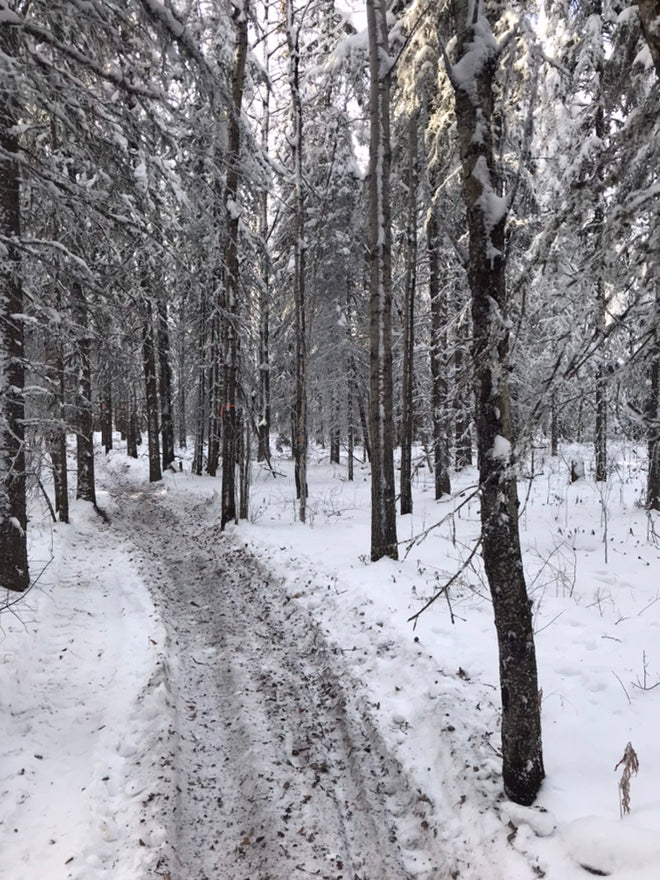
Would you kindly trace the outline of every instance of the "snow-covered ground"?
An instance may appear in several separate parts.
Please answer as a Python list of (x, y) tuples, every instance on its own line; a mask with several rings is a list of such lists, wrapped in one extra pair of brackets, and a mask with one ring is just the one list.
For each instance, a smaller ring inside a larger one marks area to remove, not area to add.
[[(398, 519), (402, 561), (369, 563), (368, 469), (358, 466), (353, 484), (319, 452), (310, 473), (309, 523), (296, 524), (290, 461), (276, 459), (277, 477), (254, 465), (251, 520), (221, 536), (217, 528), (219, 481), (178, 472), (149, 487), (144, 460), (129, 463), (120, 450), (98, 458), (100, 504), (110, 516), (107, 525), (83, 503), (74, 504), (71, 526), (52, 525), (35, 498), (30, 531), (32, 576), (42, 573), (31, 593), (0, 615), (0, 879), (5, 880), (140, 880), (147, 878), (234, 880), (318, 876), (389, 880), (400, 862), (401, 877), (474, 880), (577, 880), (595, 872), (621, 880), (656, 880), (660, 875), (660, 795), (655, 784), (660, 764), (660, 583), (660, 524), (642, 508), (645, 461), (637, 448), (623, 445), (612, 450), (612, 478), (601, 488), (588, 478), (569, 484), (569, 461), (590, 451), (566, 448), (555, 461), (540, 447), (523, 469), (521, 526), (529, 588), (534, 604), (543, 711), (546, 781), (534, 809), (508, 804), (500, 795), (497, 658), (488, 591), (478, 558), (471, 559), (447, 592), (413, 624), (408, 620), (468, 561), (479, 528), (474, 469), (454, 476), (453, 499), (434, 502), (428, 469), (416, 470), (414, 515)], [(616, 765), (630, 741), (641, 765), (631, 782), (631, 812), (621, 820)], [(226, 723), (245, 714), (254, 717), (254, 728), (238, 736)], [(270, 833), (279, 837), (279, 856), (264, 867)], [(261, 649), (243, 643), (239, 624), (261, 639)], [(340, 835), (346, 855), (326, 850), (331, 834)], [(299, 712), (301, 745), (291, 734), (291, 712)], [(379, 828), (389, 846), (373, 847)], [(239, 762), (226, 750), (247, 749)], [(282, 812), (293, 819), (275, 831)], [(289, 839), (294, 822), (300, 846)]]

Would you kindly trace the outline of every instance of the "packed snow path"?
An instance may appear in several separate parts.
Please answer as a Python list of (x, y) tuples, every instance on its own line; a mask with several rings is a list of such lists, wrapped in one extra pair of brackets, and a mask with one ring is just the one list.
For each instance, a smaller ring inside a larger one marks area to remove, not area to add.
[(141, 575), (150, 587), (168, 630), (171, 685), (176, 696), (178, 742), (173, 751), (174, 784), (178, 795), (170, 798), (170, 854), (159, 875), (176, 880), (291, 880), (297, 876), (353, 880), (404, 880), (409, 876), (442, 878), (429, 850), (439, 843), (429, 832), (427, 799), (411, 786), (372, 723), (355, 682), (350, 679), (340, 652), (327, 644), (318, 626), (239, 543), (239, 537), (219, 532), (216, 502), (175, 501), (154, 487), (137, 490), (125, 487), (118, 502), (114, 527), (124, 530), (140, 551)]

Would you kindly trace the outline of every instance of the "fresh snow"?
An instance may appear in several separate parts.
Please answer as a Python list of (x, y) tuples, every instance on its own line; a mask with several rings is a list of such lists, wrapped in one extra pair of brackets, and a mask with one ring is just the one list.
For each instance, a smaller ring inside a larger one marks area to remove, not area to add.
[(495, 436), (491, 453), (491, 458), (507, 462), (509, 462), (511, 458), (512, 449), (510, 441), (501, 435), (499, 434)]
[[(660, 652), (658, 648), (660, 524), (642, 508), (646, 463), (639, 449), (623, 444), (616, 449), (609, 483), (569, 482), (570, 459), (590, 457), (586, 448), (564, 448), (559, 460), (536, 448), (534, 472), (523, 466), (520, 520), (528, 586), (533, 603), (543, 711), (546, 780), (534, 808), (519, 807), (501, 797), (498, 721), (497, 653), (489, 598), (481, 563), (469, 556), (480, 531), (475, 468), (454, 476), (452, 500), (433, 501), (431, 476), (420, 460), (414, 487), (415, 514), (397, 519), (402, 561), (369, 562), (369, 469), (357, 465), (355, 482), (347, 483), (345, 467), (329, 464), (320, 449), (309, 472), (308, 526), (297, 523), (291, 464), (284, 456), (274, 459), (275, 477), (264, 467), (254, 465), (250, 522), (219, 533), (219, 481), (182, 471), (149, 486), (145, 459), (130, 462), (120, 450), (97, 457), (100, 505), (109, 515), (108, 525), (81, 501), (72, 506), (72, 525), (51, 525), (35, 494), (29, 531), (33, 590), (0, 615), (0, 877), (4, 880), (140, 880), (144, 878), (286, 880), (298, 876), (488, 880), (583, 880), (593, 870), (620, 880), (656, 880), (660, 874), (660, 797), (655, 783), (660, 762)], [(639, 774), (631, 779), (631, 814), (620, 819), (617, 764), (629, 740), (640, 758)], [(413, 624), (408, 620), (466, 563), (453, 585)]]

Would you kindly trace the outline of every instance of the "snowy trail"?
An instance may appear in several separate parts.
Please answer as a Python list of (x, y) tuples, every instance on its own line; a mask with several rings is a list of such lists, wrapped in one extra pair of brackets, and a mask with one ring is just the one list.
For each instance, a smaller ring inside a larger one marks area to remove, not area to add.
[(176, 506), (164, 489), (123, 487), (113, 522), (138, 546), (142, 578), (149, 584), (170, 635), (169, 662), (177, 707), (178, 744), (175, 765), (179, 796), (171, 808), (171, 863), (166, 867), (172, 880), (219, 880), (289, 880), (298, 876), (353, 880), (405, 880), (407, 876), (440, 879), (450, 875), (426, 817), (430, 804), (410, 782), (374, 727), (358, 686), (350, 678), (340, 653), (327, 644), (312, 617), (283, 592), (274, 578), (233, 536), (219, 533), (216, 505), (175, 496)]

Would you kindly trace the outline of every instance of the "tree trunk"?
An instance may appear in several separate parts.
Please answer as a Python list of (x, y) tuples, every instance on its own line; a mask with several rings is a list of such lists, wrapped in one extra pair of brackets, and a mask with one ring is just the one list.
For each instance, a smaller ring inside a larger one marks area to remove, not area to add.
[(347, 285), (346, 320), (348, 350), (346, 360), (347, 390), (347, 401), (346, 405), (347, 415), (347, 480), (354, 481), (355, 423), (355, 400), (357, 393), (357, 379), (354, 358), (351, 349), (353, 342), (353, 323), (351, 295), (350, 285)]
[(471, 399), (470, 384), (464, 375), (466, 371), (465, 365), (468, 342), (469, 334), (467, 323), (467, 315), (458, 322), (454, 347), (453, 359), (454, 398), (454, 424), (455, 462), (456, 468), (460, 470), (472, 465), (471, 410)]
[[(259, 407), (257, 460), (270, 462), (271, 455), (270, 444), (271, 405), (270, 398), (270, 257), (268, 241), (269, 235), (269, 194), (268, 187), (264, 186), (260, 199), (259, 231), (261, 239), (261, 252), (260, 256), (261, 280), (259, 291), (259, 391), (258, 395)], [(262, 106), (261, 143), (264, 155), (268, 154), (269, 148), (270, 118), (270, 88), (265, 88)], [(264, 41), (263, 66), (267, 77), (269, 74), (270, 50), (268, 40)], [(265, 30), (269, 31), (269, 21), (270, 3), (266, 0), (264, 12)]]
[(170, 345), (167, 306), (164, 301), (160, 298), (157, 309), (158, 329), (157, 335), (158, 343), (159, 389), (162, 447), (162, 465), (164, 471), (174, 462), (174, 427), (172, 397), (172, 374), (170, 362)]
[(341, 414), (336, 389), (333, 387), (330, 404), (331, 408), (330, 441), (330, 462), (339, 465), (340, 463), (341, 439)]
[[(55, 332), (47, 331), (44, 352), (46, 377), (51, 390), (51, 411), (52, 422), (47, 431), (46, 437), (52, 465), (55, 502), (55, 509), (61, 522), (69, 523), (68, 482), (68, 474), (66, 452), (65, 384), (65, 377), (62, 342), (59, 329)], [(56, 298), (56, 309), (61, 313), (63, 308), (59, 294)]]
[(77, 451), (77, 488), (76, 497), (96, 505), (93, 436), (94, 421), (92, 403), (91, 363), (91, 338), (87, 303), (82, 286), (77, 280), (72, 285), (72, 299), (74, 320), (77, 326), (76, 348), (78, 377), (76, 401), (77, 419), (76, 447)]
[(136, 394), (134, 388), (130, 387), (127, 401), (127, 455), (132, 458), (138, 459), (138, 444), (140, 441), (140, 421), (138, 413)]
[(446, 330), (446, 306), (440, 284), (438, 255), (439, 241), (439, 232), (435, 205), (430, 205), (426, 227), (427, 245), (429, 264), (429, 293), (431, 313), (431, 335), (430, 356), (431, 378), (431, 399), (433, 438), (433, 455), (435, 494), (436, 500), (451, 492), (449, 469), (449, 447), (447, 426), (448, 416), (448, 394), (446, 368), (447, 335)]
[(550, 427), (551, 453), (551, 457), (556, 457), (558, 453), (559, 430), (558, 423), (557, 406), (556, 393), (553, 392), (551, 399)]
[[(216, 477), (220, 456), (221, 431), (220, 426), (223, 395), (220, 378), (221, 368), (221, 327), (220, 314), (221, 304), (218, 297), (215, 302), (210, 324), (210, 345), (208, 379), (209, 390), (208, 425), (208, 446), (206, 471), (211, 477)], [(223, 281), (219, 278), (218, 287), (222, 287)]]
[[(602, 351), (597, 354), (595, 400), (595, 430), (594, 439), (595, 461), (595, 478), (597, 482), (607, 481), (607, 411), (608, 407), (607, 376), (604, 361), (604, 355)], [(606, 309), (603, 279), (598, 278), (596, 284), (597, 319), (600, 330), (604, 335), (606, 324)], [(595, 214), (596, 240), (596, 248), (600, 249), (602, 238), (603, 216), (602, 209), (598, 207)], [(605, 135), (602, 125), (597, 124), (596, 130), (600, 132), (599, 138)], [(597, 117), (602, 117), (602, 109), (598, 108)]]
[(249, 511), (250, 466), (251, 456), (250, 431), (249, 419), (239, 417), (239, 430), (240, 434), (239, 455), (239, 472), (240, 476), (239, 485), (239, 519), (247, 519)]
[(386, 0), (366, 0), (369, 53), (370, 88), (369, 105), (370, 129), (369, 170), (370, 368), (369, 436), (371, 448), (371, 560), (376, 561), (384, 556), (398, 559), (393, 452), (394, 443), (392, 385), (392, 313), (390, 187), (391, 146), (390, 141), (390, 68)]
[(358, 408), (363, 444), (363, 461), (371, 460), (371, 445), (369, 435), (369, 427), (364, 398), (362, 394), (358, 394)]
[(66, 455), (66, 436), (64, 428), (58, 432), (58, 436), (53, 438), (50, 450), (53, 472), (55, 503), (55, 508), (60, 522), (69, 523), (68, 476), (68, 471)]
[[(26, 482), (24, 442), (25, 437), (24, 368), (24, 303), (19, 252), (13, 244), (3, 245), (7, 249), (0, 264), (0, 392), (0, 548), (0, 587), (20, 592), (29, 586), (27, 544)], [(0, 92), (0, 233), (9, 242), (20, 237), (20, 172), (16, 157), (20, 149), (16, 132), (19, 115), (16, 80), (10, 60), (17, 52), (18, 30), (5, 25), (0, 28), (0, 51), (9, 62), (4, 68), (2, 88)]]
[(113, 404), (112, 387), (109, 379), (105, 379), (103, 397), (100, 402), (100, 416), (101, 442), (106, 454), (113, 448), (112, 436), (113, 416)]
[(354, 480), (354, 453), (355, 437), (354, 414), (354, 396), (355, 380), (349, 371), (347, 383), (347, 478), (350, 482)]
[(595, 481), (600, 482), (607, 481), (607, 383), (603, 365), (599, 363), (596, 370), (595, 415), (595, 437), (594, 441), (595, 451)]
[(299, 520), (305, 523), (308, 491), (307, 480), (307, 374), (306, 317), (305, 212), (305, 197), (303, 175), (303, 113), (300, 80), (300, 58), (299, 49), (300, 23), (295, 21), (292, 0), (286, 0), (286, 24), (289, 59), (289, 82), (293, 113), (293, 125), (294, 133), (291, 139), (291, 145), (294, 179), (295, 223), (294, 240), (295, 369), (295, 393), (293, 450), (296, 487), (299, 505)]
[(260, 409), (258, 427), (258, 461), (270, 461), (271, 454), (270, 445), (270, 431), (271, 413), (270, 396), (269, 333), (269, 292), (267, 280), (263, 280), (264, 287), (260, 296), (260, 328), (259, 351), (260, 355), (259, 376), (259, 391)]
[(649, 395), (646, 414), (648, 445), (648, 466), (646, 503), (647, 509), (660, 510), (660, 407), (659, 403), (660, 389), (660, 268), (655, 269), (655, 291), (653, 332), (649, 368)]
[(239, 359), (238, 324), (239, 309), (238, 304), (239, 263), (238, 256), (239, 215), (237, 199), (239, 175), (241, 128), (241, 117), (247, 50), (248, 2), (234, 7), (232, 15), (236, 31), (232, 80), (232, 106), (228, 122), (228, 159), (225, 200), (227, 211), (227, 233), (225, 249), (226, 282), (227, 300), (225, 364), (223, 383), (222, 432), (222, 473), (221, 528), (231, 521), (238, 521), (236, 502), (236, 465), (238, 456), (239, 428), (237, 412), (238, 365)]
[[(605, 343), (597, 354), (595, 401), (595, 433), (594, 437), (595, 455), (595, 481), (600, 482), (607, 481), (607, 412), (608, 408), (607, 375), (604, 361), (605, 357)], [(604, 185), (602, 169), (598, 169), (595, 178), (595, 202), (593, 228), (595, 263), (596, 324), (604, 338), (607, 316), (604, 279), (602, 273), (602, 250), (604, 219), (603, 197), (602, 190)], [(605, 99), (602, 92), (603, 74), (602, 54), (595, 61), (595, 71), (598, 76), (599, 91), (595, 96), (595, 110), (594, 133), (599, 143), (605, 146), (607, 135), (607, 128), (603, 103)], [(603, 9), (601, 0), (592, 0), (592, 13), (602, 21)]]
[(177, 360), (178, 374), (177, 399), (178, 417), (178, 443), (180, 448), (186, 448), (187, 444), (187, 414), (186, 371), (187, 364), (186, 349), (185, 318), (185, 305), (182, 300), (178, 314), (179, 333), (178, 334), (178, 356)]
[(406, 185), (408, 198), (407, 211), (406, 248), (406, 258), (403, 321), (404, 327), (402, 385), (402, 407), (400, 445), (401, 449), (400, 493), (400, 514), (405, 515), (413, 512), (412, 485), (413, 401), (413, 390), (415, 299), (417, 276), (417, 196), (419, 171), (418, 162), (418, 114), (415, 109), (408, 121), (408, 160)]
[(142, 350), (145, 387), (145, 402), (147, 418), (147, 426), (149, 469), (149, 482), (158, 482), (162, 477), (159, 441), (159, 427), (158, 423), (159, 411), (156, 357), (153, 323), (153, 312), (151, 303), (147, 297), (144, 303)]
[(197, 387), (195, 414), (195, 431), (194, 448), (192, 464), (192, 473), (198, 476), (202, 476), (204, 456), (205, 431), (207, 410), (207, 373), (206, 369), (207, 323), (206, 304), (202, 295), (200, 306), (198, 337)]
[[(505, 224), (507, 211), (493, 149), (494, 80), (498, 59), (496, 44), (483, 8), (465, 0), (455, 0), (457, 38), (456, 65), (452, 68), (458, 138), (463, 172), (463, 195), (466, 208), (469, 237), (468, 275), (471, 294), (479, 471), (483, 560), (492, 598), (498, 642), (502, 709), (502, 742), (504, 791), (514, 802), (531, 805), (544, 777), (541, 736), (540, 705), (531, 611), (523, 571), (518, 526), (518, 499), (513, 467), (509, 390), (507, 385), (509, 333), (506, 314), (505, 257)], [(503, 14), (504, 7), (497, 0), (488, 7), (495, 16)]]

